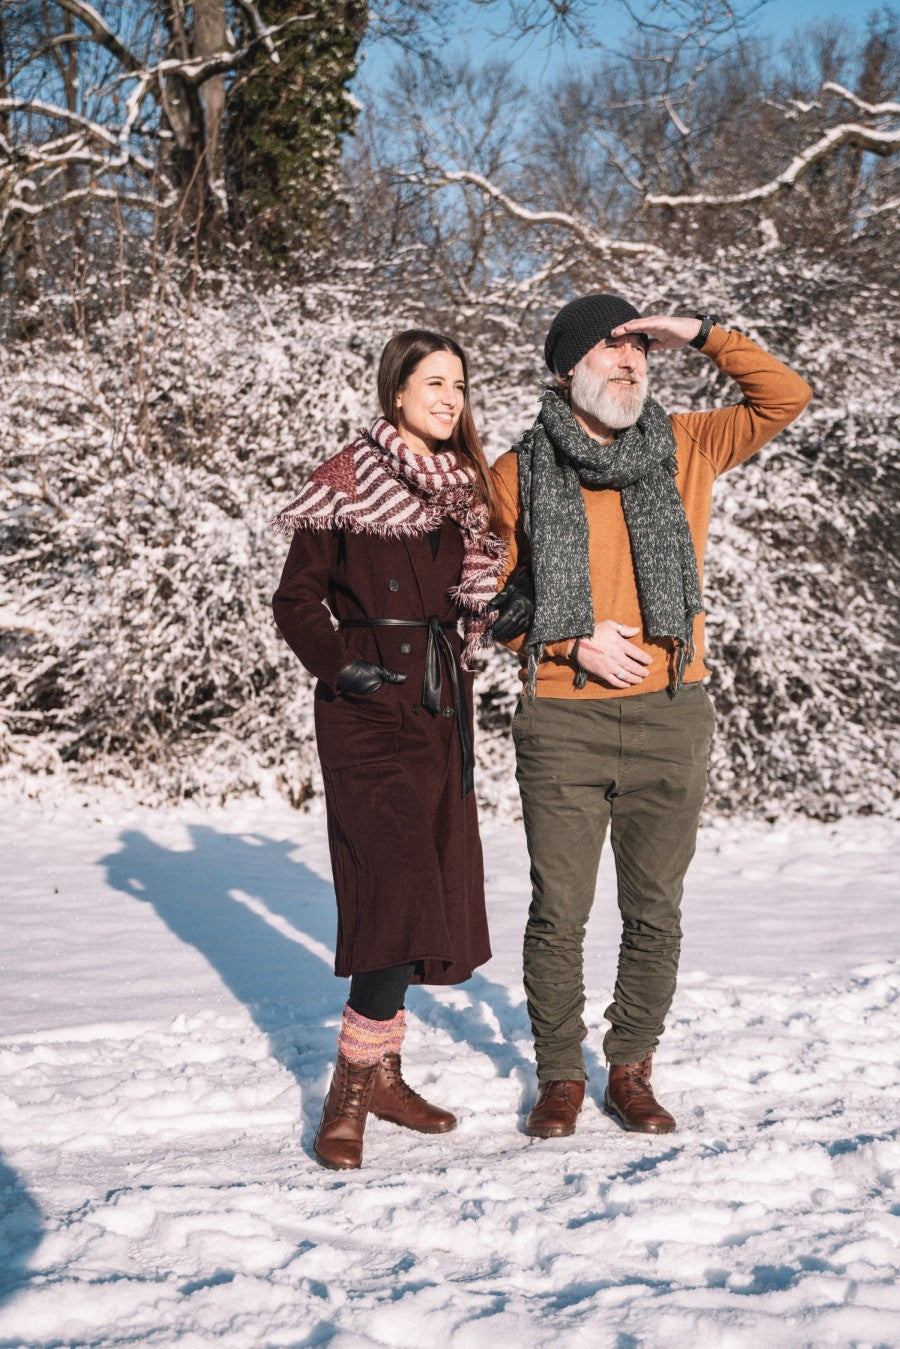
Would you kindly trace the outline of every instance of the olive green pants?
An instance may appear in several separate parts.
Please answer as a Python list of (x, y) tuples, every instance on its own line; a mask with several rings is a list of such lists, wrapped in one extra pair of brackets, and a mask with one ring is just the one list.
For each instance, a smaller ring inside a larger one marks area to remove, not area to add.
[(606, 1059), (614, 1064), (640, 1061), (658, 1043), (675, 990), (681, 936), (680, 915), (684, 876), (694, 852), (699, 815), (705, 793), (707, 757), (714, 727), (713, 707), (704, 687), (694, 682), (673, 698), (665, 691), (600, 700), (521, 699), (513, 723), (518, 779), (531, 866), (532, 898), (524, 941), (524, 979), (540, 1081), (584, 1079), (584, 936), (595, 893), (601, 851), (608, 825), (615, 860), (622, 933), (613, 1003), (604, 1012), (611, 1025), (603, 1041)]

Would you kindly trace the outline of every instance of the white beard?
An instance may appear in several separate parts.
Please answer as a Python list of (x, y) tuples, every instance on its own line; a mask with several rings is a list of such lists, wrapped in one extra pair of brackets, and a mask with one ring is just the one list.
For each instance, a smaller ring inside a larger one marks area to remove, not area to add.
[(638, 420), (648, 392), (648, 377), (631, 376), (632, 383), (618, 383), (618, 394), (609, 390), (610, 377), (604, 378), (596, 375), (579, 362), (574, 369), (571, 385), (571, 405), (573, 410), (584, 412), (610, 431), (618, 431), (631, 426)]

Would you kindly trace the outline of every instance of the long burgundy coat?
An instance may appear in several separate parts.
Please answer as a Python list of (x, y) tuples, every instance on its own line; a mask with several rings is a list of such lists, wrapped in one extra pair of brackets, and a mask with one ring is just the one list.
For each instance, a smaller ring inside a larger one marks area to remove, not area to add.
[[(273, 606), (278, 628), (301, 662), (319, 680), (315, 692), (316, 737), (323, 773), (338, 918), (335, 973), (344, 976), (417, 961), (422, 982), (448, 984), (464, 981), (490, 954), (484, 899), (483, 868), (474, 791), (462, 797), (462, 762), (451, 676), (443, 656), (441, 714), (430, 713), (422, 705), (427, 628), (398, 627), (334, 629), (328, 609), (338, 618), (458, 619), (458, 612), (447, 591), (460, 581), (463, 543), (455, 523), (444, 521), (435, 555), (427, 536), (399, 539), (345, 531), (302, 528), (295, 532)], [(369, 696), (338, 695), (334, 690), (339, 669), (359, 657), (408, 674), (404, 685), (386, 683)], [(471, 675), (463, 674), (470, 719), (474, 726)], [(447, 636), (458, 653), (462, 642), (454, 628)]]

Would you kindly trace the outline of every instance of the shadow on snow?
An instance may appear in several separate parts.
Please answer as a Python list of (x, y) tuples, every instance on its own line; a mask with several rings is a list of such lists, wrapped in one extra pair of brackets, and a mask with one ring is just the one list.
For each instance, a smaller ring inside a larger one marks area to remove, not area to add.
[[(336, 985), (332, 962), (336, 915), (333, 886), (291, 856), (297, 841), (251, 833), (227, 834), (203, 824), (189, 827), (190, 849), (166, 849), (138, 830), (123, 831), (119, 851), (102, 859), (110, 885), (139, 901), (151, 904), (174, 934), (203, 955), (237, 999), (246, 1004), (258, 1026), (268, 1035), (271, 1051), (306, 1089), (321, 1078), (334, 1061), (337, 1023), (347, 991), (346, 980)], [(512, 1005), (508, 989), (477, 972), (462, 987), (470, 1005), (457, 1007), (427, 986), (411, 987), (406, 1003), (415, 1017), (491, 1059), (499, 1075), (520, 1077), (522, 1115), (533, 1099), (534, 1065), (516, 1046), (530, 1036), (524, 1005)], [(316, 1127), (321, 1103), (315, 1092), (302, 1091), (309, 1142)]]
[(26, 1267), (29, 1258), (40, 1242), (43, 1231), (42, 1217), (35, 1201), (16, 1172), (0, 1157), (0, 1304), (8, 1300), (32, 1276)]

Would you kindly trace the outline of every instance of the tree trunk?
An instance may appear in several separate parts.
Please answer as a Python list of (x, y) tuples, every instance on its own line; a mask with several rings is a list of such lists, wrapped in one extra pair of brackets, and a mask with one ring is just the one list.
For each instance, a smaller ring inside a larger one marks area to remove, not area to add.
[[(68, 208), (69, 232), (74, 275), (72, 291), (75, 321), (80, 326), (84, 318), (83, 279), (86, 265), (87, 237), (85, 214), (89, 207), (73, 199)], [(63, 82), (66, 108), (73, 113), (79, 112), (79, 81), (78, 48), (73, 39), (56, 49), (57, 60)], [(82, 173), (80, 166), (70, 159), (66, 165), (66, 191), (71, 194), (77, 193), (81, 185)], [(62, 12), (63, 36), (73, 38), (75, 31), (74, 17), (67, 11)]]
[[(19, 215), (13, 223), (7, 248), (0, 256), (0, 290), (6, 303), (9, 327), (17, 336), (27, 337), (33, 334), (36, 326), (34, 320), (26, 317), (24, 311), (38, 300), (38, 287), (36, 282), (34, 260), (36, 248), (33, 221), (27, 215)], [(6, 96), (10, 58), (6, 17), (0, 10), (0, 90)], [(0, 116), (0, 136), (5, 144), (11, 144), (15, 134), (10, 114), (6, 110)]]
[[(218, 74), (197, 87), (176, 73), (165, 78), (163, 93), (164, 114), (173, 139), (168, 161), (169, 173), (180, 192), (179, 215), (181, 230), (186, 230), (191, 239), (210, 243), (219, 238), (225, 215), (225, 197), (222, 179), (222, 126), (226, 94), (225, 77)], [(169, 35), (168, 52), (180, 61), (201, 60), (227, 48), (225, 0), (194, 0), (189, 23), (184, 0), (165, 0), (164, 17)]]
[[(223, 124), (226, 96), (225, 75), (217, 75), (204, 82), (199, 89), (202, 118), (204, 175), (208, 208), (210, 212), (208, 228), (219, 234), (228, 210), (224, 183)], [(194, 0), (192, 54), (201, 60), (226, 50), (228, 41), (224, 0)]]

